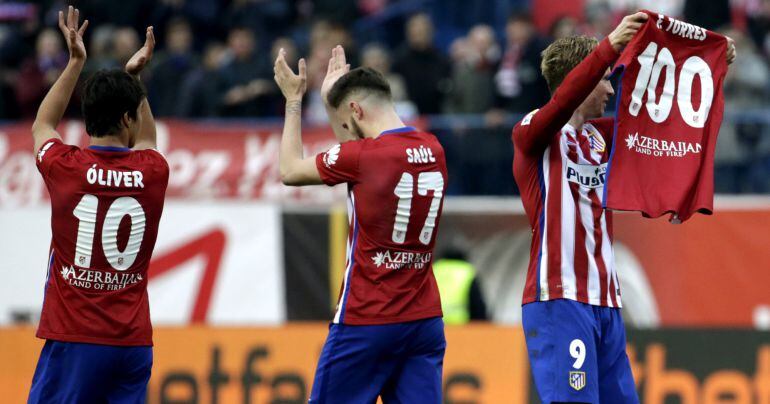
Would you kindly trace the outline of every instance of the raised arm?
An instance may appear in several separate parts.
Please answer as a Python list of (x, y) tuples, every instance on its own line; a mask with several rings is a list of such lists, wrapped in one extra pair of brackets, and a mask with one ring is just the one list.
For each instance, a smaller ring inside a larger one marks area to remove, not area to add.
[(333, 130), (337, 139), (341, 141), (346, 139), (349, 140), (354, 140), (356, 139), (350, 132), (345, 129), (329, 104), (327, 97), (330, 90), (339, 78), (350, 71), (350, 65), (346, 63), (346, 58), (344, 50), (342, 46), (338, 45), (332, 49), (332, 55), (329, 61), (327, 72), (321, 87), (321, 95), (329, 121), (329, 123)]
[(554, 93), (550, 101), (538, 111), (530, 116), (528, 124), (522, 124), (521, 129), (517, 132), (516, 145), (526, 153), (539, 151), (547, 147), (553, 135), (559, 131), (569, 120), (574, 112), (591, 93), (597, 85), (605, 76), (610, 65), (616, 61), (620, 52), (630, 41), (648, 18), (647, 13), (639, 12), (625, 17), (612, 33), (604, 40), (582, 61), (567, 75)]
[(323, 184), (315, 162), (315, 158), (304, 158), (301, 134), (301, 118), (302, 98), (306, 91), (306, 63), (304, 59), (299, 59), (299, 75), (295, 74), (285, 61), (285, 49), (281, 49), (275, 62), (274, 71), (274, 78), (286, 100), (286, 113), (279, 154), (279, 167), (281, 179), (284, 184), (297, 186), (306, 185)]
[[(147, 98), (145, 98), (140, 105), (140, 111), (142, 122), (134, 147), (135, 150), (150, 149), (157, 149), (156, 132), (156, 127), (153, 115)], [(127, 63), (124, 70), (131, 75), (137, 80), (140, 80), (140, 73), (151, 60), (154, 52), (155, 41), (153, 27), (151, 26), (146, 29), (146, 39), (144, 45), (131, 58)]]
[(58, 16), (60, 29), (65, 38), (69, 51), (69, 60), (68, 64), (42, 101), (32, 127), (32, 133), (35, 153), (47, 141), (53, 138), (61, 139), (55, 129), (61, 120), (68, 104), (86, 60), (86, 51), (83, 41), (83, 35), (88, 25), (88, 19), (79, 27), (79, 10), (69, 6), (65, 22), (64, 12), (60, 11)]

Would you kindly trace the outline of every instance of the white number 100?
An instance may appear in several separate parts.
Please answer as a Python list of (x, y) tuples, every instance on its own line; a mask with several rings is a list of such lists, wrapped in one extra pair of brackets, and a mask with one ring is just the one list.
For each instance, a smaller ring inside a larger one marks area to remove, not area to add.
[[(673, 98), (675, 91), (677, 96), (677, 103), (682, 118), (690, 126), (696, 128), (703, 128), (713, 101), (714, 87), (711, 69), (703, 59), (697, 56), (691, 56), (684, 63), (680, 72), (678, 87), (675, 81), (675, 74), (676, 66), (673, 56), (667, 47), (662, 48), (658, 54), (658, 44), (652, 41), (637, 59), (641, 66), (631, 97), (631, 102), (629, 106), (629, 113), (634, 116), (639, 115), (645, 91), (647, 95), (646, 108), (651, 119), (658, 124), (665, 121), (669, 116), (673, 103)], [(693, 83), (695, 75), (699, 76), (701, 87), (699, 111), (695, 111), (692, 103), (691, 96)], [(660, 100), (656, 100), (656, 86), (665, 67), (665, 80)]]
[[(433, 197), (426, 220), (420, 233), (419, 239), (422, 244), (428, 245), (431, 241), (439, 208), (443, 194), (444, 180), (441, 172), (424, 172), (419, 174), (417, 182), (417, 191), (420, 196), (426, 196), (429, 191), (433, 190)], [(393, 242), (400, 244), (404, 243), (411, 213), (411, 206), (414, 193), (414, 177), (409, 173), (404, 172), (394, 192), (399, 199), (397, 207), (392, 236)]]
[[(116, 270), (125, 271), (133, 264), (139, 252), (145, 229), (145, 212), (137, 200), (131, 197), (122, 197), (115, 200), (108, 209), (102, 228), (102, 246), (105, 257), (110, 265)], [(78, 231), (75, 252), (75, 264), (81, 267), (89, 268), (93, 251), (97, 212), (99, 202), (97, 197), (86, 193), (73, 211), (74, 216), (79, 219)], [(122, 220), (128, 214), (131, 220), (129, 239), (123, 251), (119, 250), (117, 237), (120, 224)]]

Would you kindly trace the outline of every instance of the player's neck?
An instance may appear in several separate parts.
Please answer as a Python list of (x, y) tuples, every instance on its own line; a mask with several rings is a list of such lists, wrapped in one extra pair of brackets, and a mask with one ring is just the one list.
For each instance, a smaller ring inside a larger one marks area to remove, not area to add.
[(580, 130), (585, 122), (587, 121), (586, 114), (578, 108), (573, 114), (569, 121), (568, 122), (571, 126), (577, 130)]
[(101, 137), (91, 137), (90, 141), (90, 145), (97, 146), (122, 147), (128, 147), (128, 143), (123, 136), (119, 135), (109, 135)]
[(382, 114), (376, 121), (372, 123), (371, 128), (372, 129), (369, 133), (369, 137), (376, 138), (382, 133), (389, 130), (398, 129), (406, 126), (397, 114), (393, 111), (389, 111)]

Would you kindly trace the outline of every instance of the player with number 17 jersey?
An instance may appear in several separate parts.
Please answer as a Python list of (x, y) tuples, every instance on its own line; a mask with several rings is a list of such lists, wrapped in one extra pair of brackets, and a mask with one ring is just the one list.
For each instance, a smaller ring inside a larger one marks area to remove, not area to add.
[(431, 268), (435, 235), (442, 207), (442, 200), (447, 181), (447, 172), (443, 149), (434, 136), (411, 127), (385, 131), (379, 137), (343, 143), (317, 156), (316, 164), (322, 180), (328, 185), (347, 183), (350, 222), (347, 263), (339, 301), (333, 322), (353, 325), (407, 322), (442, 315), (438, 288)]
[(146, 346), (153, 345), (147, 291), (147, 271), (157, 235), (169, 173), (169, 168), (163, 156), (155, 150), (132, 150), (128, 148), (93, 146), (83, 149), (53, 139), (44, 144), (37, 156), (36, 163), (51, 196), (52, 216), (51, 221), (52, 237), (44, 302), (37, 337), (61, 341), (130, 346)]

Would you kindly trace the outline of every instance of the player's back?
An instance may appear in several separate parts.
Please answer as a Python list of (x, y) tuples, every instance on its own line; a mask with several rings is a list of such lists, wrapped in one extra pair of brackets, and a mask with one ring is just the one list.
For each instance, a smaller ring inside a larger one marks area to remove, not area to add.
[(51, 196), (52, 218), (52, 239), (43, 307), (37, 337), (62, 341), (96, 343), (114, 345), (152, 345), (152, 335), (147, 294), (147, 272), (154, 247), (163, 206), (169, 171), (166, 161), (158, 151), (94, 146), (84, 149), (63, 144), (57, 139), (45, 143), (37, 155), (36, 162)]
[(411, 321), (425, 318), (441, 316), (440, 298), (432, 269), (433, 251), (448, 177), (443, 149), (435, 136), (407, 127), (385, 132), (376, 138), (345, 143), (320, 156), (318, 165), (323, 179), (327, 184), (347, 182), (349, 186), (350, 221), (348, 261), (339, 305), (334, 319), (334, 323), (357, 324), (382, 324)]

